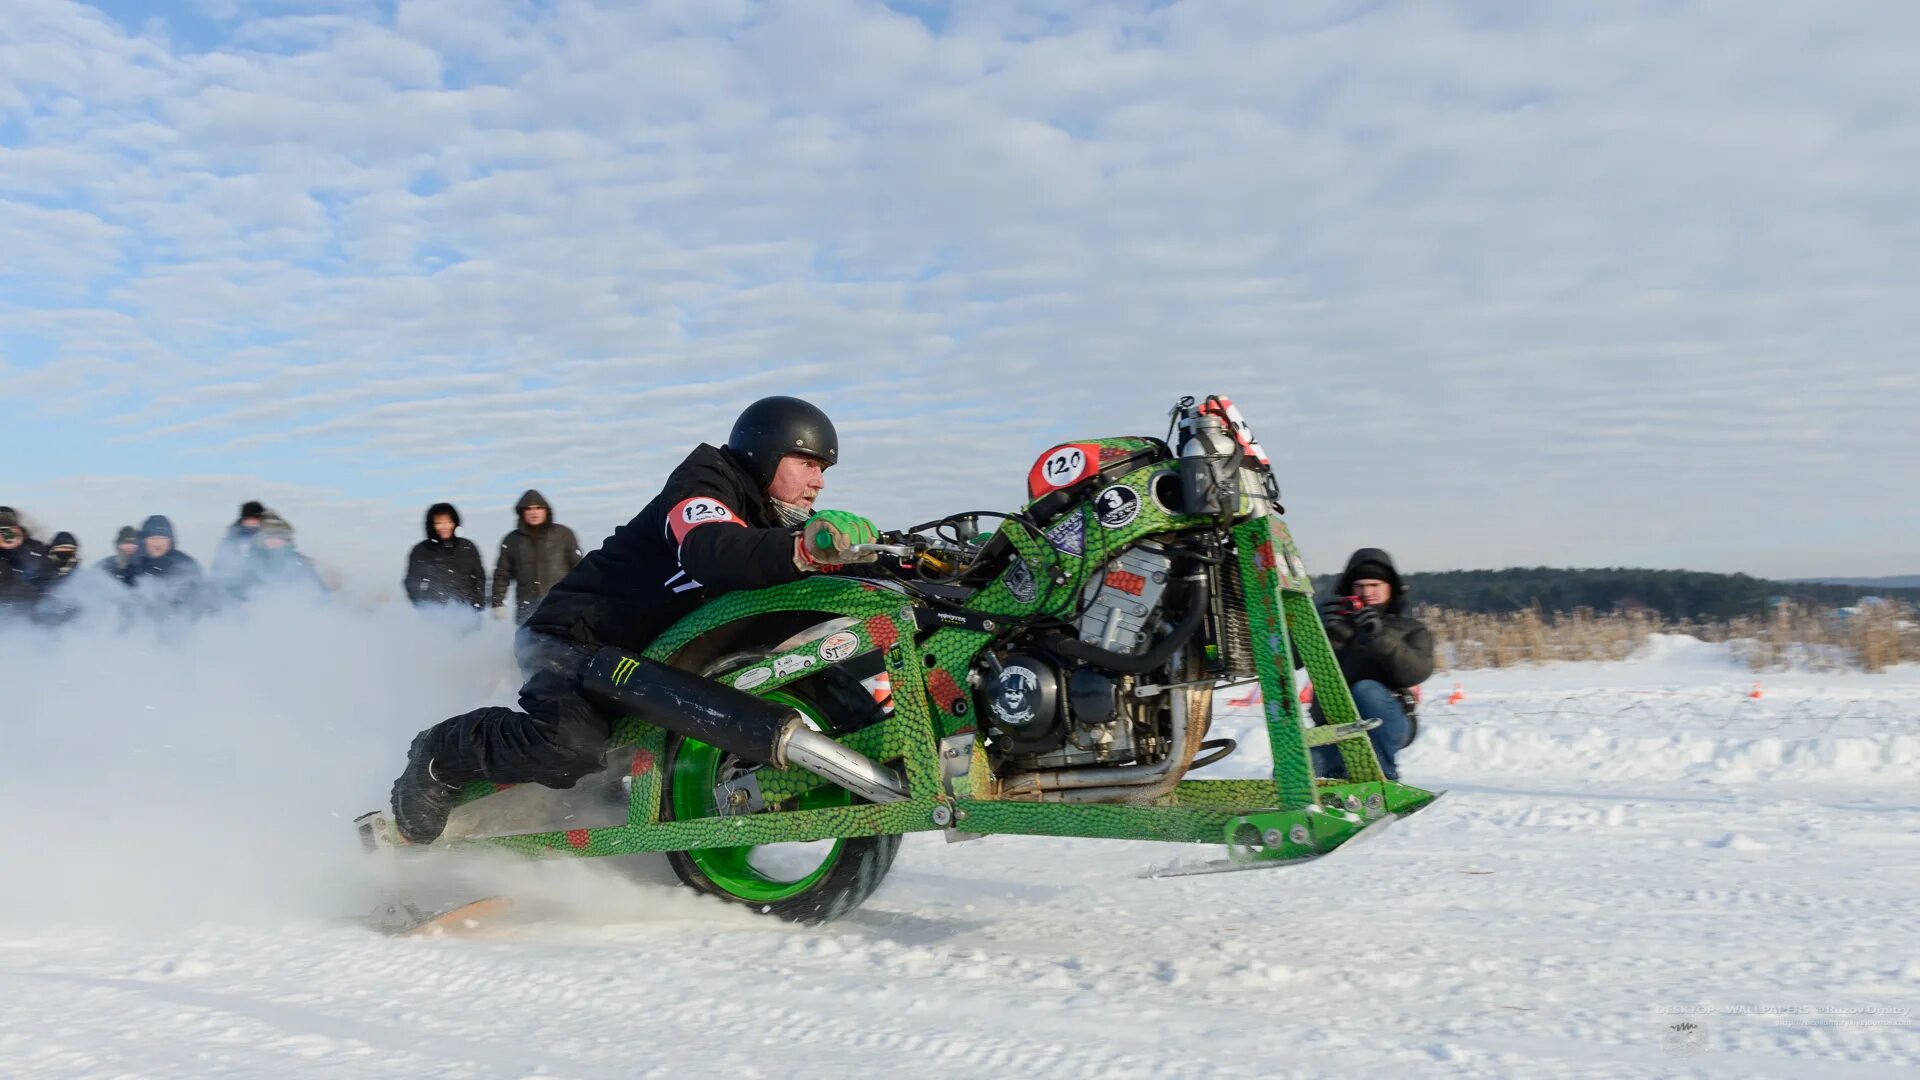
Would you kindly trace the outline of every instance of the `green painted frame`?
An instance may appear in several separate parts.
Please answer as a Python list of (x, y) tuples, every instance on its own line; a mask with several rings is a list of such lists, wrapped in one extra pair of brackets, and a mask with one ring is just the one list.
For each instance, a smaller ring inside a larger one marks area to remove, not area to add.
[[(996, 798), (978, 740), (966, 775), (949, 779), (941, 767), (941, 740), (976, 730), (968, 675), (979, 653), (1004, 634), (1001, 628), (942, 626), (916, 643), (918, 598), (880, 583), (827, 576), (720, 598), (683, 619), (648, 647), (647, 657), (668, 663), (702, 638), (737, 622), (783, 612), (810, 612), (848, 624), (722, 676), (722, 681), (764, 695), (835, 664), (879, 650), (891, 682), (893, 709), (888, 719), (839, 739), (877, 761), (899, 764), (911, 791), (908, 801), (674, 821), (661, 815), (663, 730), (631, 719), (617, 724), (609, 755), (630, 755), (629, 813), (623, 825), (450, 841), (451, 848), (503, 848), (528, 854), (592, 856), (792, 842), (932, 830), (1225, 843), (1235, 858), (1272, 861), (1310, 857), (1334, 849), (1374, 819), (1423, 808), (1436, 794), (1384, 780), (1368, 738), (1355, 725), (1358, 715), (1318, 617), (1305, 567), (1285, 521), (1273, 512), (1236, 523), (1230, 533), (1247, 599), (1254, 662), (1264, 702), (1274, 770), (1270, 780), (1188, 780), (1146, 805), (1048, 803)], [(987, 619), (1069, 615), (1088, 580), (1114, 555), (1146, 536), (1218, 527), (1217, 518), (1182, 515), (1162, 501), (1178, 463), (1161, 461), (1089, 483), (1079, 502), (1037, 534), (1013, 520), (1000, 528), (1018, 556), (1005, 573), (971, 597), (966, 607)], [(1294, 656), (1309, 670), (1329, 726), (1306, 730), (1299, 705)], [(762, 790), (773, 795), (797, 794), (824, 782), (799, 770), (762, 770)], [(1336, 782), (1313, 777), (1309, 745), (1338, 745), (1349, 779)], [(1132, 514), (1121, 521), (1103, 522), (1093, 509), (1099, 494), (1116, 485), (1132, 489)], [(1098, 447), (1103, 463), (1160, 445), (1155, 439), (1082, 440)], [(499, 788), (475, 783), (466, 798), (484, 798)]]

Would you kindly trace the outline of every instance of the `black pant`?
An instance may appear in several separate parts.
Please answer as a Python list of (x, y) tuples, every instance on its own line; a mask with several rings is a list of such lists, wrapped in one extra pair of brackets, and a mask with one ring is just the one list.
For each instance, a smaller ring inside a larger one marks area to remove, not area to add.
[(483, 708), (443, 721), (426, 732), (436, 777), (456, 785), (482, 779), (496, 783), (535, 783), (563, 789), (601, 768), (614, 717), (591, 702), (582, 694), (580, 672), (595, 649), (523, 628), (515, 635), (515, 655), (526, 679), (519, 696), (520, 711), (499, 706)]

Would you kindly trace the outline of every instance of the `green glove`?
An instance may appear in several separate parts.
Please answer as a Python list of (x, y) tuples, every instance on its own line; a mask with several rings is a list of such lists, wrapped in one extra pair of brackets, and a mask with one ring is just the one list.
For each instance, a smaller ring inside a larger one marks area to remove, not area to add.
[(801, 535), (805, 555), (813, 563), (830, 566), (877, 561), (878, 556), (872, 553), (854, 554), (849, 551), (855, 545), (876, 543), (879, 537), (878, 530), (869, 519), (845, 511), (825, 510), (814, 513), (803, 525)]

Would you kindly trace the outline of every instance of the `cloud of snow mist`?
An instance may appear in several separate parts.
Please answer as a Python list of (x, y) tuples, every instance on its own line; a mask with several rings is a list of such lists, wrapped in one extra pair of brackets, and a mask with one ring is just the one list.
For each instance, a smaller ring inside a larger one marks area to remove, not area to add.
[(267, 595), (198, 620), (130, 620), (96, 604), (68, 625), (46, 629), (12, 618), (0, 624), (0, 687), (4, 687), (5, 745), (0, 755), (0, 929), (17, 930), (72, 923), (191, 923), (203, 920), (284, 920), (359, 913), (371, 897), (372, 877), (350, 826), (354, 815), (383, 805), (412, 735), (435, 721), (481, 705), (511, 703), (520, 681), (511, 657), (510, 628), (491, 621), (482, 626), (396, 604), (366, 609), (290, 595)]

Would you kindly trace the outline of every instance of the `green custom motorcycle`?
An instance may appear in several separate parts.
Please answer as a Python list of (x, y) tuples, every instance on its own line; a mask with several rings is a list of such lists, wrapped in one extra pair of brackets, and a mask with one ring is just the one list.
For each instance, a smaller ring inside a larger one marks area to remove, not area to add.
[[(1208, 868), (1250, 868), (1309, 860), (1433, 801), (1438, 794), (1385, 780), (1322, 629), (1304, 566), (1283, 520), (1271, 464), (1230, 400), (1180, 400), (1168, 436), (1091, 439), (1050, 448), (1029, 471), (1029, 502), (1019, 512), (952, 514), (865, 548), (882, 559), (861, 576), (831, 575), (716, 599), (675, 625), (640, 655), (605, 649), (588, 664), (587, 689), (632, 715), (616, 726), (605, 771), (564, 793), (534, 786), (471, 785), (437, 849), (506, 849), (534, 855), (602, 856), (665, 851), (679, 880), (701, 891), (800, 923), (827, 922), (856, 908), (883, 881), (905, 832), (943, 831), (952, 839), (1019, 833), (1225, 844), (1228, 858)], [(1215, 688), (1258, 679), (1273, 762), (1271, 778), (1200, 780), (1189, 776), (1233, 752), (1233, 740), (1207, 737)], [(1299, 704), (1295, 659), (1311, 673), (1323, 723), (1310, 727)], [(370, 849), (396, 847), (391, 822), (376, 812), (357, 822)], [(1310, 747), (1336, 747), (1344, 778), (1315, 777)], [(397, 900), (385, 921), (391, 929), (417, 926), (425, 916)], [(527, 821), (564, 822), (570, 827), (530, 833)]]

